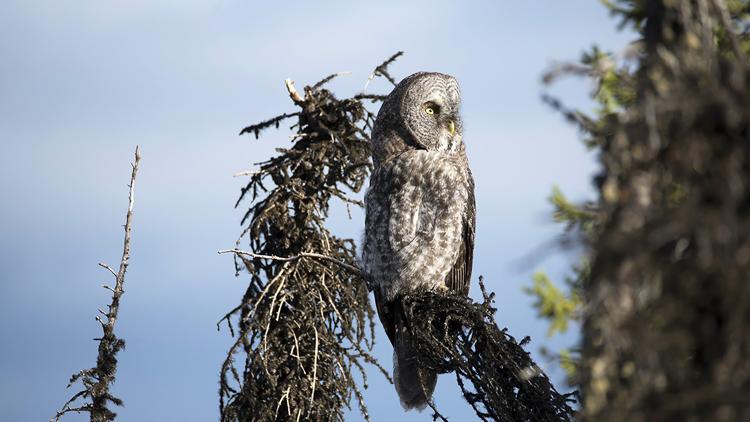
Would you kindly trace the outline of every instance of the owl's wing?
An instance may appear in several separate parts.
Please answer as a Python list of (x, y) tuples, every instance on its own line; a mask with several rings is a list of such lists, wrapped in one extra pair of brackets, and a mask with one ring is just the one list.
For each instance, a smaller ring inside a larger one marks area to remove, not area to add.
[(377, 313), (391, 344), (395, 344), (394, 341), (396, 326), (396, 318), (398, 317), (397, 312), (401, 312), (399, 301), (395, 300), (387, 301), (384, 297), (380, 289), (373, 289)]
[(459, 247), (458, 256), (451, 270), (446, 277), (445, 284), (449, 290), (463, 294), (468, 295), (470, 286), (473, 261), (473, 256), (475, 233), (476, 209), (474, 191), (474, 184), (469, 172), (469, 179), (468, 200), (464, 220), (462, 238)]
[(373, 282), (373, 290), (377, 312), (381, 322), (391, 343), (394, 341), (396, 308), (394, 301), (386, 300), (384, 292), (387, 287), (386, 280), (393, 276), (389, 260), (392, 254), (387, 238), (388, 234), (388, 223), (390, 215), (390, 187), (383, 169), (376, 167), (371, 174), (370, 187), (365, 195), (366, 211), (363, 257), (362, 262), (365, 270), (374, 277)]

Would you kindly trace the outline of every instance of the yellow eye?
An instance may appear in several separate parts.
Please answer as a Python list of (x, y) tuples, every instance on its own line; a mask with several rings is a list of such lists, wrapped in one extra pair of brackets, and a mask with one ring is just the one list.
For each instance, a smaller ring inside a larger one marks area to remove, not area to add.
[(440, 106), (431, 101), (429, 101), (422, 104), (424, 112), (429, 115), (433, 115), (441, 113), (440, 112)]

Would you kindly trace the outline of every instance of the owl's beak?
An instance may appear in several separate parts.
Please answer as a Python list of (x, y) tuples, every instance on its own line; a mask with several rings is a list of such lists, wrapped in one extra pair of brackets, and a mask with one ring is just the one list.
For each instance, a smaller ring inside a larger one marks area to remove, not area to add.
[(452, 120), (448, 120), (447, 126), (452, 137), (455, 133), (455, 122)]

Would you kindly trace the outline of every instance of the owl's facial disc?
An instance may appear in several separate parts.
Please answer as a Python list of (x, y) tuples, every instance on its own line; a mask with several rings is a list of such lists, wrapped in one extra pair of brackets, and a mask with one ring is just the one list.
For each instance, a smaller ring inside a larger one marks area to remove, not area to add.
[(398, 101), (396, 110), (411, 144), (416, 147), (434, 151), (442, 151), (451, 152), (460, 149), (462, 127), (459, 114), (460, 95), (457, 82), (453, 77), (444, 74), (421, 72), (410, 76), (403, 80), (392, 93), (393, 100)]

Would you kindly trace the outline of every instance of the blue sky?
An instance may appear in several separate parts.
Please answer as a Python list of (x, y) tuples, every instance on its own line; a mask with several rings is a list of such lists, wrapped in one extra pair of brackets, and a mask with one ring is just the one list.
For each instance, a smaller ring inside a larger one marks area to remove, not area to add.
[[(561, 229), (550, 221), (547, 198), (554, 183), (576, 201), (591, 198), (595, 159), (582, 148), (577, 131), (540, 101), (542, 72), (555, 61), (574, 60), (592, 43), (619, 52), (633, 36), (621, 32), (598, 1), (372, 2), (282, 2), (258, 4), (227, 0), (75, 1), (7, 0), (0, 7), (0, 195), (0, 376), (0, 409), (9, 421), (47, 420), (73, 391), (64, 389), (70, 374), (95, 363), (96, 309), (108, 303), (108, 294), (98, 286), (111, 280), (96, 262), (118, 264), (131, 158), (136, 143), (142, 147), (143, 160), (136, 193), (132, 258), (117, 331), (126, 341), (114, 390), (126, 403), (118, 412), (124, 421), (216, 421), (218, 412), (217, 382), (219, 367), (230, 341), (227, 332), (216, 332), (215, 322), (239, 301), (246, 280), (234, 277), (231, 257), (216, 255), (217, 250), (233, 246), (243, 210), (232, 209), (243, 181), (230, 176), (264, 159), (289, 141), (287, 130), (267, 131), (260, 141), (236, 135), (246, 125), (292, 109), (282, 81), (289, 76), (301, 87), (335, 71), (352, 71), (330, 85), (341, 97), (359, 92), (372, 68), (398, 49), (407, 52), (391, 69), (398, 78), (423, 69), (453, 74), (462, 85), (464, 134), (477, 187), (478, 225), (474, 274), (484, 274), (489, 288), (497, 292), (498, 322), (519, 338), (530, 334), (534, 353), (542, 345), (558, 348), (574, 342), (576, 333), (546, 340), (546, 323), (537, 319), (523, 288), (537, 268), (561, 279), (574, 256), (552, 252), (526, 266), (521, 259), (556, 237)], [(373, 371), (366, 396), (373, 420), (430, 420), (428, 412), (403, 414), (392, 386)], [(454, 420), (467, 420), (472, 413), (459, 397), (452, 376), (442, 376), (435, 396), (439, 407)], [(589, 108), (587, 82), (571, 80), (550, 89), (571, 105)], [(331, 227), (340, 234), (360, 239), (364, 213), (355, 212), (351, 221), (340, 208), (331, 215)], [(375, 354), (390, 368), (391, 348), (380, 329)], [(388, 91), (386, 81), (376, 80), (367, 91)], [(554, 381), (562, 381), (562, 372), (545, 363)], [(88, 420), (75, 414), (66, 420)], [(347, 419), (360, 420), (355, 410)]]

